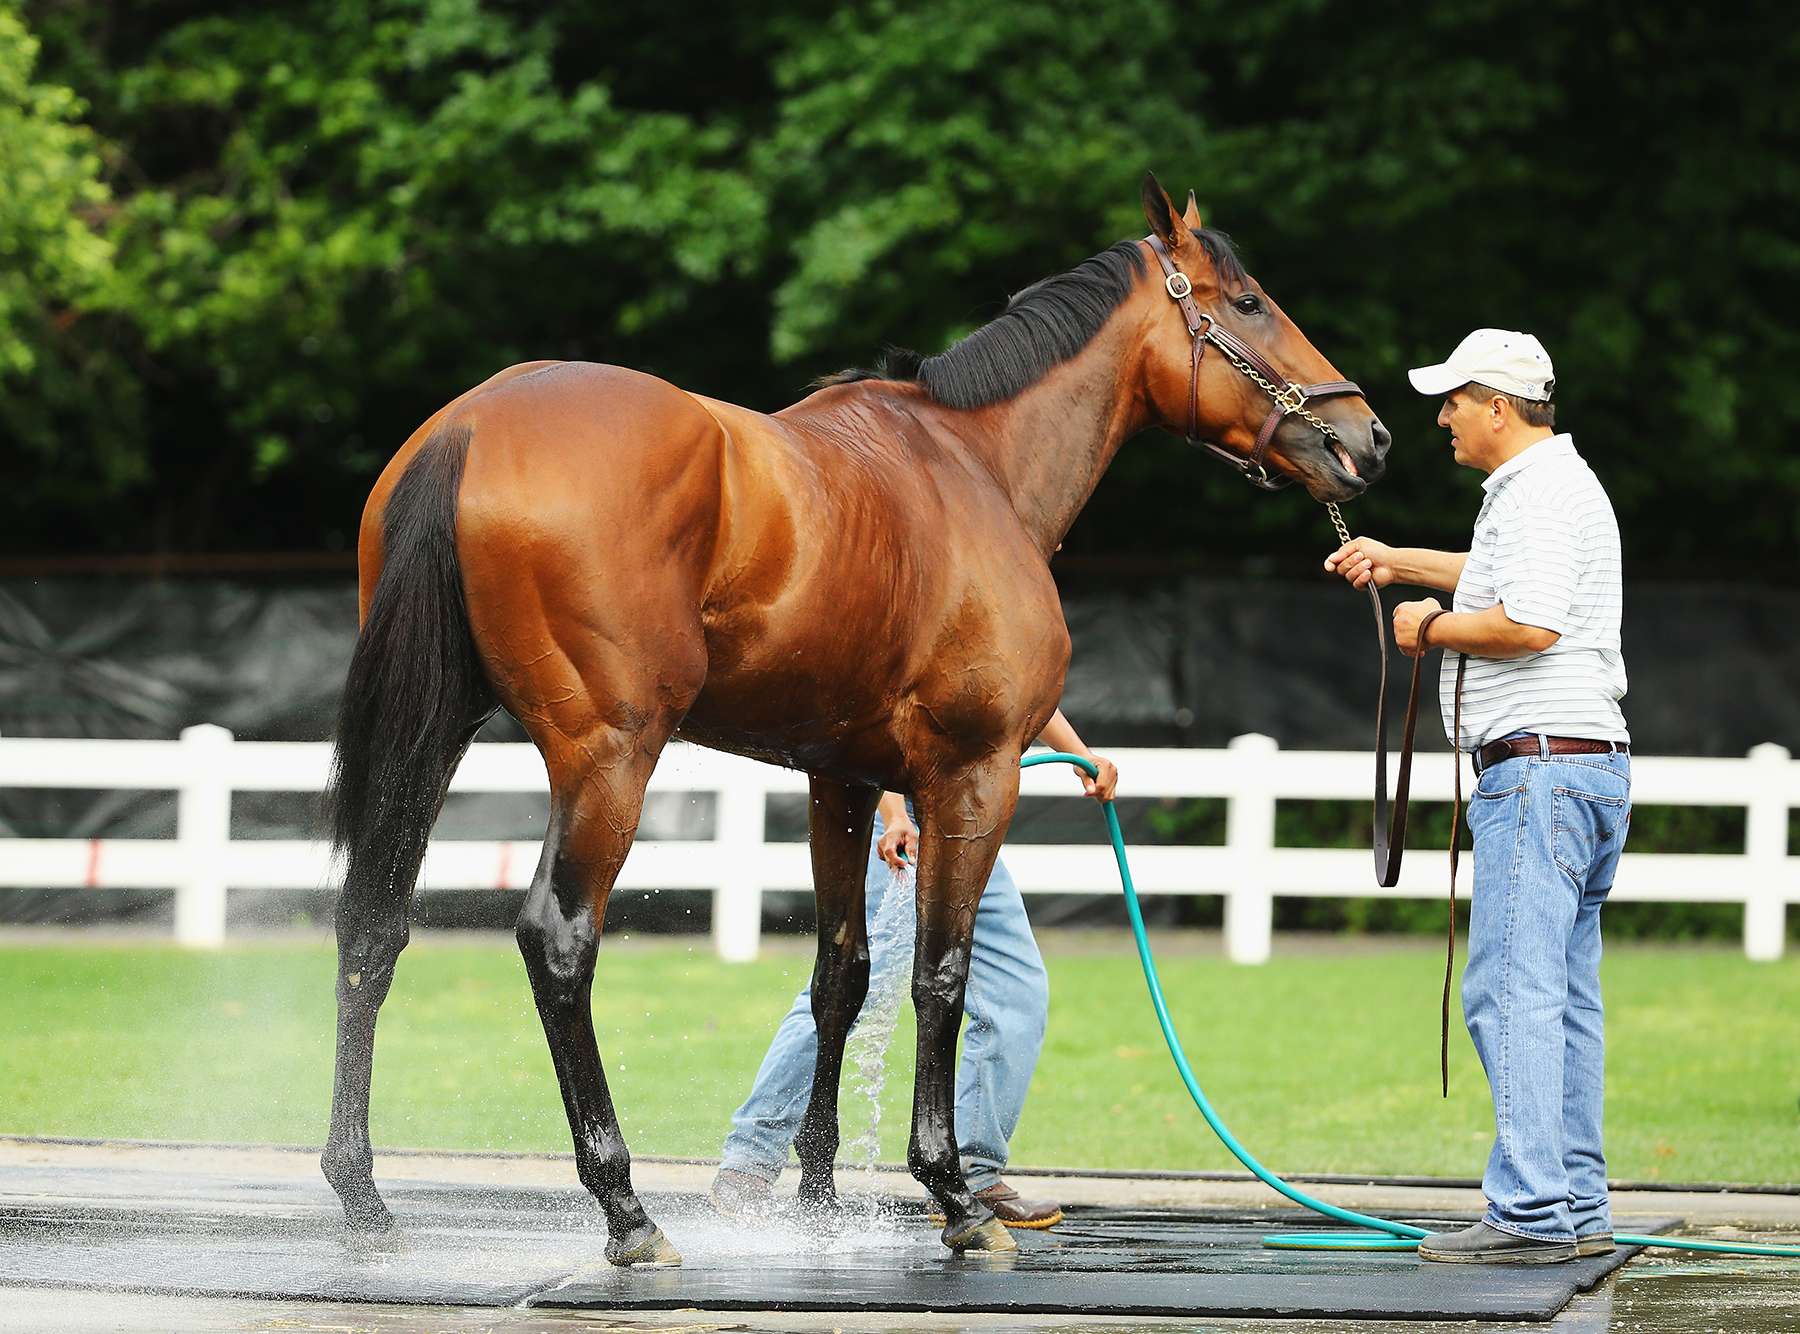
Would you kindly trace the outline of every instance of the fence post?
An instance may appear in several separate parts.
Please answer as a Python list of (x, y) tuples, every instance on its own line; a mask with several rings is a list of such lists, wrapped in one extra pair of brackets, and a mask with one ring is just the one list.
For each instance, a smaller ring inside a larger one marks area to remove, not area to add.
[(176, 942), (184, 946), (211, 948), (224, 944), (231, 799), (229, 755), (234, 738), (230, 731), (213, 723), (186, 727), (180, 734), (182, 778), (178, 799), (177, 840), (181, 850), (181, 878), (176, 890), (175, 929)]
[(767, 792), (751, 774), (745, 773), (728, 780), (718, 793), (717, 824), (717, 848), (721, 863), (720, 878), (713, 905), (713, 936), (718, 957), (729, 962), (751, 962), (759, 951), (762, 891), (760, 854), (764, 843)]
[(1272, 895), (1269, 883), (1268, 856), (1274, 846), (1276, 740), (1258, 733), (1236, 736), (1228, 744), (1232, 753), (1233, 789), (1227, 805), (1226, 843), (1232, 853), (1233, 883), (1225, 899), (1224, 919), (1227, 955), (1232, 962), (1244, 964), (1267, 963), (1271, 952), (1272, 924)]
[(1789, 817), (1787, 771), (1791, 752), (1776, 743), (1765, 743), (1752, 748), (1747, 754), (1755, 776), (1751, 785), (1755, 795), (1748, 805), (1746, 823), (1746, 853), (1749, 861), (1745, 877), (1744, 949), (1748, 959), (1756, 961), (1773, 961), (1781, 958), (1784, 949), (1786, 896), (1783, 891), (1786, 872)]

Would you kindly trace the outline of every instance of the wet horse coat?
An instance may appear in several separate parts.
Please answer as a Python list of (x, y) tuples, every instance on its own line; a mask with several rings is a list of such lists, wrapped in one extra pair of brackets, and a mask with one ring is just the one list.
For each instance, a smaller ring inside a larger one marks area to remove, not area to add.
[[(1000, 1249), (1012, 1242), (963, 1183), (954, 1139), (951, 1081), (975, 907), (1018, 800), (1018, 760), (1060, 698), (1070, 643), (1047, 561), (1123, 442), (1150, 425), (1179, 426), (1189, 417), (1191, 342), (1144, 242), (1124, 243), (1021, 294), (997, 320), (902, 378), (854, 373), (771, 416), (703, 397), (631, 369), (547, 361), (509, 368), (442, 409), (395, 455), (367, 502), (359, 547), (362, 620), (340, 719), (334, 800), (347, 874), (340, 901), (337, 1072), (325, 1169), (355, 1226), (390, 1224), (373, 1182), (366, 1120), (375, 1017), (407, 935), (407, 902), (444, 789), (473, 733), (497, 705), (516, 716), (543, 754), (551, 784), (551, 819), (517, 931), (570, 1120), (579, 1175), (605, 1209), (615, 1263), (679, 1259), (638, 1202), (592, 1029), (589, 998), (607, 895), (631, 845), (650, 771), (671, 736), (801, 769), (811, 775), (810, 842), (819, 912), (813, 1007), (821, 1041), (812, 1098), (797, 1141), (803, 1199), (829, 1202), (838, 1136), (837, 1095), (844, 1040), (868, 990), (862, 875), (874, 808), (883, 787), (912, 794), (921, 819), (914, 999), (919, 1049), (908, 1165), (945, 1210), (947, 1246)], [(1146, 179), (1149, 222), (1205, 308), (1292, 378), (1333, 381), (1337, 373), (1237, 264), (1227, 245)], [(1285, 420), (1268, 459), (1322, 500), (1351, 498), (1381, 471), (1387, 436), (1359, 396), (1322, 407), (1338, 439)], [(1248, 454), (1269, 400), (1219, 356), (1200, 368), (1200, 428), (1221, 447)]]

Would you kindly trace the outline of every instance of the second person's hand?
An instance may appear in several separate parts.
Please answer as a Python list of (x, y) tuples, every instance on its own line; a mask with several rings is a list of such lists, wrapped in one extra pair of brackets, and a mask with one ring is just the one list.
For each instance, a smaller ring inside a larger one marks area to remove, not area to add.
[(903, 811), (886, 825), (877, 846), (877, 853), (885, 863), (895, 870), (917, 865), (919, 842), (919, 831), (917, 826)]
[(1112, 800), (1118, 783), (1118, 771), (1115, 763), (1101, 755), (1089, 752), (1083, 757), (1094, 763), (1098, 771), (1097, 775), (1091, 776), (1083, 769), (1077, 768), (1076, 773), (1082, 783), (1085, 795), (1101, 802)]

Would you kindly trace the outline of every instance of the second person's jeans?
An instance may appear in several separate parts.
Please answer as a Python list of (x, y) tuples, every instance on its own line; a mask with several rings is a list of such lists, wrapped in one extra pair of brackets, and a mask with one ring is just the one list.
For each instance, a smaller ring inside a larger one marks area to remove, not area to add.
[[(966, 1183), (973, 1192), (995, 1184), (1007, 1160), (1008, 1145), (1019, 1120), (1044, 1037), (1048, 1002), (1048, 981), (1018, 887), (998, 858), (977, 909), (965, 1002), (966, 1026), (956, 1080), (954, 1123)], [(787, 1163), (790, 1147), (809, 1104), (818, 1044), (808, 982), (780, 1024), (744, 1104), (732, 1116), (732, 1127), (721, 1152), (721, 1166), (775, 1181)], [(884, 828), (877, 817), (866, 877), (866, 920), (872, 928), (893, 874), (874, 850)], [(883, 962), (906, 942), (870, 932), (871, 976), (898, 962), (911, 977), (906, 961)]]
[(1462, 998), (1467, 1025), (1490, 1082), (1497, 1133), (1483, 1181), (1489, 1225), (1525, 1238), (1560, 1241), (1611, 1231), (1603, 1144), (1603, 1010), (1600, 991), (1601, 915), (1627, 835), (1631, 808), (1629, 755), (1610, 753), (1509, 758), (1484, 769), (1469, 804), (1468, 821), (1474, 840), (1474, 888)]

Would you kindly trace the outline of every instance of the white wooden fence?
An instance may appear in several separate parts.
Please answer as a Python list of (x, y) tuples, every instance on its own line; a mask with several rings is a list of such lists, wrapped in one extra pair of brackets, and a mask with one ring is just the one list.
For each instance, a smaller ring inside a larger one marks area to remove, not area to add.
[[(320, 792), (330, 751), (324, 743), (244, 743), (219, 726), (199, 725), (172, 741), (0, 738), (0, 788), (171, 789), (179, 792), (177, 837), (170, 839), (0, 839), (0, 887), (92, 887), (173, 888), (176, 938), (189, 946), (219, 945), (225, 937), (227, 889), (315, 888), (332, 882), (328, 848), (313, 841), (231, 840), (230, 811), (234, 791)], [(1444, 853), (1414, 848), (1395, 889), (1375, 887), (1369, 852), (1275, 847), (1275, 804), (1280, 799), (1369, 799), (1373, 763), (1366, 753), (1281, 751), (1270, 738), (1246, 734), (1223, 749), (1134, 749), (1108, 752), (1119, 763), (1123, 796), (1226, 798), (1227, 842), (1218, 846), (1152, 846), (1130, 850), (1134, 879), (1141, 894), (1223, 894), (1227, 951), (1233, 961), (1256, 964), (1269, 958), (1274, 896), (1436, 897), (1446, 892)], [(1783, 951), (1785, 906), (1800, 899), (1800, 857), (1787, 853), (1789, 808), (1800, 805), (1800, 764), (1781, 746), (1765, 743), (1741, 759), (1634, 756), (1634, 802), (1746, 808), (1745, 849), (1734, 854), (1625, 854), (1613, 896), (1617, 900), (1670, 900), (1742, 903), (1747, 957), (1772, 961)], [(712, 890), (714, 943), (725, 960), (748, 960), (757, 954), (764, 890), (811, 887), (805, 844), (764, 842), (768, 795), (806, 791), (802, 774), (680, 744), (666, 750), (650, 790), (717, 794), (712, 840), (638, 842), (617, 881), (620, 889), (688, 888)], [(1025, 892), (1117, 892), (1116, 869), (1097, 813), (1069, 845), (1011, 844), (1004, 855)], [(537, 842), (441, 841), (430, 844), (421, 883), (433, 889), (523, 888), (539, 857)], [(533, 746), (484, 743), (470, 749), (451, 791), (547, 792), (546, 773)], [(1449, 801), (1452, 791), (1451, 756), (1433, 752), (1416, 758), (1414, 798)], [(1069, 769), (1038, 765), (1022, 775), (1025, 794), (1069, 795), (1079, 791)], [(1470, 858), (1463, 858), (1459, 894), (1469, 892)]]

